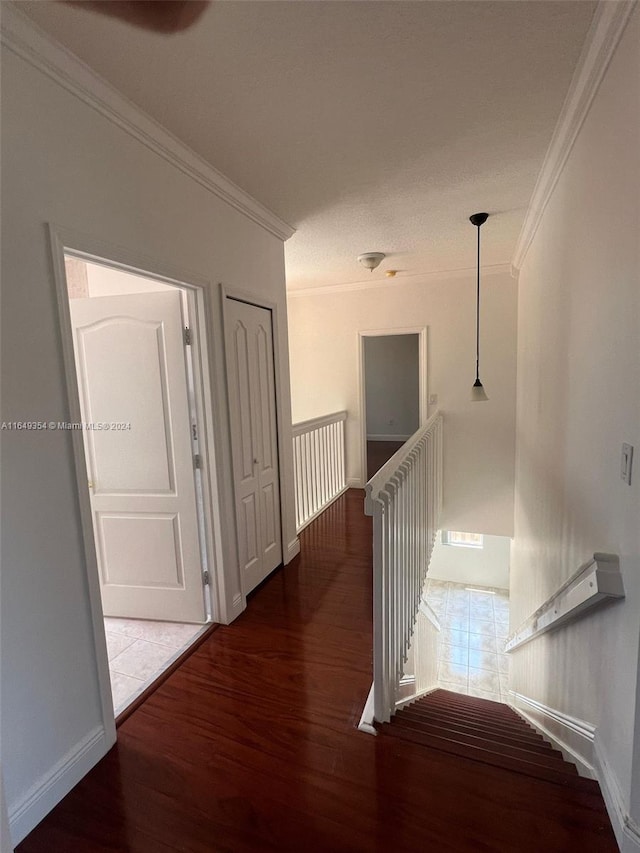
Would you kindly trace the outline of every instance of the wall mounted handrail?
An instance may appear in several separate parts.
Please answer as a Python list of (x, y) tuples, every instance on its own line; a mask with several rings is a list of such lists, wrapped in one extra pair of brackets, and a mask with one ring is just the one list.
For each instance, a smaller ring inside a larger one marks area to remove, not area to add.
[(374, 719), (385, 723), (395, 711), (400, 682), (420, 605), (425, 580), (439, 523), (442, 501), (442, 415), (436, 412), (366, 484), (365, 513), (373, 518), (374, 656), (373, 701)]
[(541, 635), (575, 621), (596, 607), (625, 597), (622, 575), (620, 573), (618, 555), (595, 553), (592, 559), (586, 562), (551, 595), (535, 612), (530, 615), (508, 639), (505, 648), (505, 652), (511, 652)]
[(300, 532), (346, 490), (345, 430), (346, 412), (342, 411), (297, 423), (292, 426), (293, 440), (296, 521), (297, 531)]

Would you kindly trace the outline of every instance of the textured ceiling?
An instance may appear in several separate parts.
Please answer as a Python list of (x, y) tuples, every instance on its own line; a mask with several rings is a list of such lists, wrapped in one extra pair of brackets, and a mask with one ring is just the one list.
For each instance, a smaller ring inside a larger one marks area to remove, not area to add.
[[(443, 2), (337, 2), (305, 0), (294, 2), (236, 2), (213, 2), (195, 26), (183, 33), (164, 35), (142, 30), (72, 5), (48, 2), (21, 2), (16, 5), (126, 95), (227, 176), (298, 230), (285, 247), (289, 289), (378, 279), (391, 267), (410, 275), (474, 267), (475, 234), (466, 217), (481, 209), (493, 214), (483, 229), (483, 265), (509, 263), (526, 208), (596, 5), (588, 0)], [(385, 251), (390, 257), (372, 275), (357, 264), (356, 255), (366, 251)]]

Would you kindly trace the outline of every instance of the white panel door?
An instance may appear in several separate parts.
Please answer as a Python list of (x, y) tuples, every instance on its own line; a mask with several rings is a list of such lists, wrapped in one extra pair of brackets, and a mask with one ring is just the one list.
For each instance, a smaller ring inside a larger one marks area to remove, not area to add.
[(237, 527), (243, 593), (248, 593), (282, 562), (279, 475), (273, 345), (271, 315), (269, 310), (227, 297), (225, 309), (225, 331)]
[[(180, 292), (169, 292), (70, 300), (76, 364), (83, 422), (95, 425), (83, 431), (94, 532), (104, 613), (109, 616), (197, 622), (205, 620), (202, 576)], [(109, 429), (95, 427), (109, 424)]]

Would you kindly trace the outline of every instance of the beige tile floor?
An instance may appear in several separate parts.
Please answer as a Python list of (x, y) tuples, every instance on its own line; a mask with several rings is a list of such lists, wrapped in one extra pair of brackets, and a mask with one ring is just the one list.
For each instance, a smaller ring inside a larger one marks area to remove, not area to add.
[(475, 587), (486, 591), (471, 591), (464, 585), (430, 579), (427, 583), (427, 601), (438, 616), (441, 627), (438, 662), (438, 683), (443, 689), (502, 702), (507, 702), (509, 664), (509, 657), (503, 653), (509, 627), (509, 598), (507, 590)]
[(192, 624), (138, 620), (104, 617), (114, 710), (117, 715), (138, 695), (152, 683), (169, 664), (186, 649), (205, 626)]

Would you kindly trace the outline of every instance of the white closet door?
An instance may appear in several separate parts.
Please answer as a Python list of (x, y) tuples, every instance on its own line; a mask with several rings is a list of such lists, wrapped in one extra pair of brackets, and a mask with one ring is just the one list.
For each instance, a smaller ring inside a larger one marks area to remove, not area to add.
[(227, 297), (225, 309), (225, 331), (234, 477), (239, 556), (244, 594), (248, 593), (282, 562), (279, 476), (272, 326), (270, 310)]
[(104, 613), (109, 616), (199, 622), (205, 619), (203, 585), (199, 538), (180, 292), (73, 299), (70, 303), (83, 422), (110, 425), (110, 429), (83, 430), (94, 530)]

